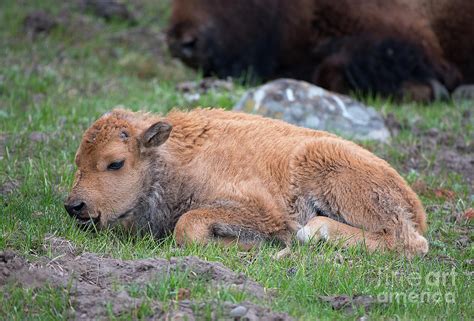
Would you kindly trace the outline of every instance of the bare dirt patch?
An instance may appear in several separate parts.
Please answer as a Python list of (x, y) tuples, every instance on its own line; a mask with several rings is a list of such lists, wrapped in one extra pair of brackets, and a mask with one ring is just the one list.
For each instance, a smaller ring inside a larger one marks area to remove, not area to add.
[(6, 182), (0, 185), (0, 196), (6, 196), (14, 192), (20, 187), (21, 183), (17, 180), (7, 180)]
[[(402, 123), (397, 120), (393, 114), (389, 114), (384, 121), (394, 136), (403, 128), (408, 129), (418, 138), (415, 144), (399, 144), (397, 147), (406, 155), (405, 161), (402, 165), (406, 171), (413, 169), (427, 172), (433, 175), (439, 175), (448, 172), (453, 172), (459, 174), (470, 187), (474, 186), (474, 142), (461, 135), (457, 135), (448, 131), (442, 131), (436, 128), (424, 129), (419, 128), (416, 123), (410, 126), (406, 123)], [(473, 120), (473, 113), (469, 112), (464, 112), (461, 127), (467, 127)]]
[(50, 31), (58, 25), (56, 18), (41, 10), (37, 10), (30, 13), (24, 18), (23, 22), (23, 26), (25, 31), (32, 36), (42, 33), (48, 34)]
[(223, 91), (229, 92), (234, 89), (234, 84), (230, 78), (225, 80), (221, 79), (217, 79), (212, 77), (208, 77), (201, 80), (195, 81), (187, 81), (181, 82), (176, 85), (176, 90), (182, 93), (184, 97), (187, 101), (198, 101), (202, 95), (206, 94), (211, 91), (218, 92), (225, 92)]
[(334, 310), (342, 310), (345, 312), (350, 314), (357, 310), (358, 307), (362, 307), (366, 311), (367, 311), (374, 306), (381, 303), (378, 299), (372, 296), (368, 295), (356, 295), (352, 296), (344, 295), (338, 295), (336, 296), (319, 296), (319, 299), (330, 304)]
[(79, 2), (80, 6), (86, 10), (91, 11), (95, 15), (103, 18), (108, 21), (113, 20), (120, 20), (127, 21), (132, 24), (136, 23), (136, 18), (134, 13), (123, 3), (112, 0), (83, 0)]
[[(71, 317), (82, 320), (105, 319), (110, 311), (115, 315), (120, 315), (138, 307), (145, 302), (143, 298), (131, 296), (123, 287), (132, 284), (145, 285), (161, 277), (169, 277), (170, 273), (188, 271), (198, 277), (208, 279), (209, 286), (232, 288), (239, 291), (246, 291), (256, 298), (264, 300), (270, 296), (261, 285), (249, 279), (244, 274), (238, 274), (215, 262), (207, 262), (195, 257), (173, 258), (169, 260), (159, 258), (128, 261), (105, 257), (92, 253), (83, 253), (67, 240), (54, 237), (46, 237), (44, 244), (45, 250), (50, 251), (53, 258), (43, 256), (37, 261), (31, 262), (13, 252), (0, 252), (0, 291), (7, 284), (16, 284), (23, 287), (36, 288), (48, 285), (69, 291), (71, 306)], [(232, 320), (237, 317), (249, 320), (292, 320), (287, 314), (273, 312), (268, 308), (246, 301), (238, 304), (227, 302), (199, 302), (184, 298), (175, 302), (164, 302), (154, 301), (150, 304), (152, 312), (151, 319), (184, 319), (191, 320), (200, 319), (201, 307), (210, 305), (221, 313), (215, 318)]]

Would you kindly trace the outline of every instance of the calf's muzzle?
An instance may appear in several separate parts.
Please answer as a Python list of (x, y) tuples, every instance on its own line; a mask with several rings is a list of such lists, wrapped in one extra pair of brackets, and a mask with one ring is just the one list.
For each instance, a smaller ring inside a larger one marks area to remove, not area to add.
[(87, 207), (86, 203), (81, 200), (67, 200), (64, 205), (67, 212), (68, 212), (71, 217), (78, 218), (82, 218), (83, 213), (85, 213), (87, 208)]

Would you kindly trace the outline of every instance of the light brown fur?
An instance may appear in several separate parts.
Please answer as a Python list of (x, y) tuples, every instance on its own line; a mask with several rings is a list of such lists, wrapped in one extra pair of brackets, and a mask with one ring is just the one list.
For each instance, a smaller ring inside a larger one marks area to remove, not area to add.
[[(288, 245), (295, 233), (301, 241), (320, 238), (339, 241), (346, 245), (364, 243), (369, 250), (384, 249), (393, 250), (410, 255), (427, 253), (428, 245), (422, 234), (426, 231), (426, 215), (417, 196), (389, 164), (357, 145), (329, 133), (296, 127), (283, 122), (245, 114), (228, 112), (217, 109), (199, 109), (189, 112), (172, 112), (165, 117), (122, 110), (116, 110), (102, 117), (86, 132), (76, 157), (78, 169), (75, 183), (66, 205), (82, 202), (87, 205), (74, 213), (82, 220), (90, 218), (96, 220), (99, 228), (118, 223), (135, 230), (151, 230), (157, 238), (173, 231), (178, 243), (196, 242), (205, 243), (213, 239), (219, 239), (225, 243), (237, 241), (244, 246), (251, 246), (261, 241), (274, 239)], [(109, 163), (124, 159), (124, 166), (118, 170), (106, 170)]]

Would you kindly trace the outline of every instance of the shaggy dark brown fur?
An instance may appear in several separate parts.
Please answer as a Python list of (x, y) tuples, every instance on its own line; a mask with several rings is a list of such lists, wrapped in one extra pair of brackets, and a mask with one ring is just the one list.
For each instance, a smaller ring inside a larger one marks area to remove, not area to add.
[(355, 91), (380, 94), (384, 96), (407, 97), (419, 100), (430, 100), (444, 94), (443, 86), (450, 91), (461, 83), (474, 81), (474, 2), (462, 0), (338, 0), (246, 0), (232, 1), (210, 0), (174, 0), (168, 35), (168, 41), (171, 52), (192, 67), (202, 69), (205, 75), (215, 74), (220, 77), (239, 76), (246, 73), (263, 80), (281, 77), (289, 77), (310, 81), (331, 90), (344, 93)]

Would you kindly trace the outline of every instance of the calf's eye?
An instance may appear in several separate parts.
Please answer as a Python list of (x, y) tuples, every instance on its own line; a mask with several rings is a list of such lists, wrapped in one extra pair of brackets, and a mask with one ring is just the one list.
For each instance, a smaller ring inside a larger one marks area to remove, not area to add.
[(121, 161), (113, 162), (108, 165), (107, 169), (110, 170), (118, 170), (123, 167), (124, 163), (124, 160)]

